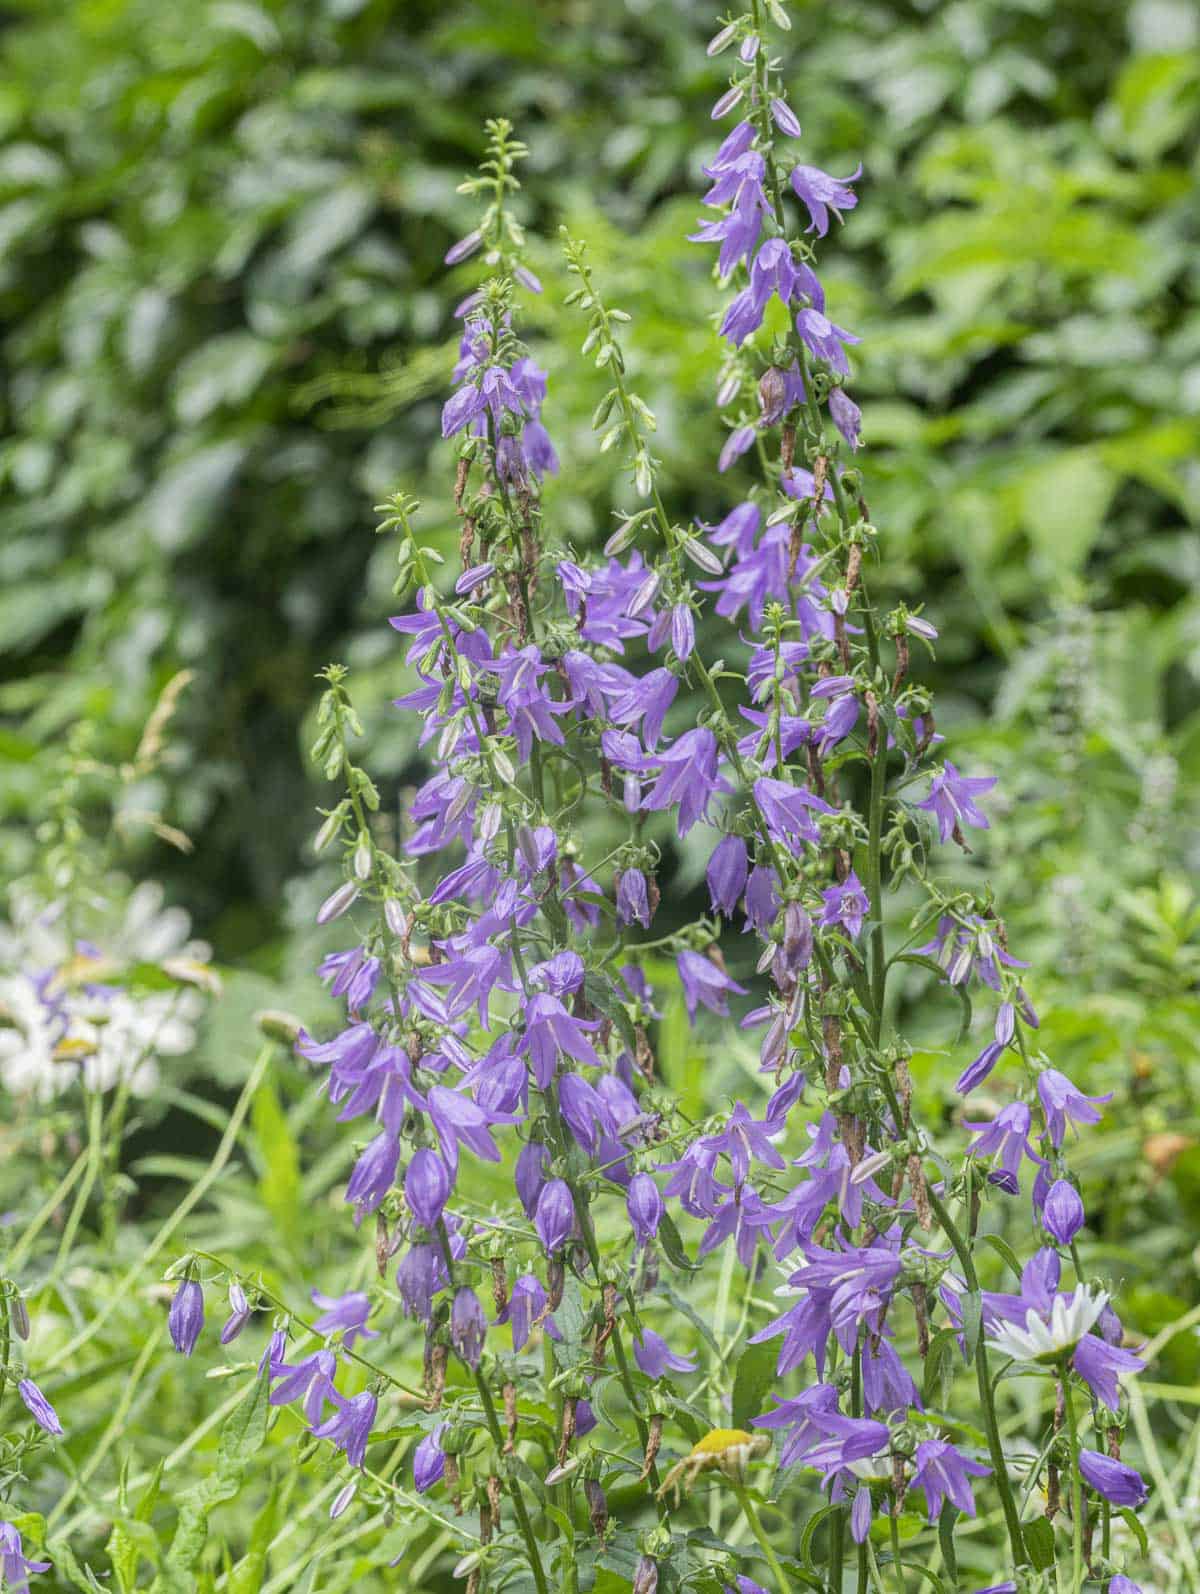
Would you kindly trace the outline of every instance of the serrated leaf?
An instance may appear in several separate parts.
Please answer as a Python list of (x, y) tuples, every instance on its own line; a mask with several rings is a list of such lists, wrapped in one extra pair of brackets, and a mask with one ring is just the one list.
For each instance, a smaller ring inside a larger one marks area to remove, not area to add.
[(269, 1550), (276, 1531), (278, 1516), (278, 1487), (273, 1486), (265, 1504), (255, 1517), (246, 1554), (230, 1573), (228, 1581), (228, 1594), (259, 1594), (265, 1577)]
[(269, 1396), (269, 1378), (265, 1370), (257, 1378), (253, 1387), (233, 1411), (222, 1426), (218, 1452), (218, 1473), (237, 1477), (265, 1440), (270, 1413)]

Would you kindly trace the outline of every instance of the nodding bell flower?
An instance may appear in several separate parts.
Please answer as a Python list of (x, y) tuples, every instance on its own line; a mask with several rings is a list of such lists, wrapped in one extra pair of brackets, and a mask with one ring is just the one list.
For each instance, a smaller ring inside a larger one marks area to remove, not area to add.
[(172, 1302), (168, 1319), (170, 1336), (175, 1349), (183, 1355), (191, 1356), (204, 1325), (204, 1300), (202, 1286), (195, 1279), (185, 1278), (180, 1282)]

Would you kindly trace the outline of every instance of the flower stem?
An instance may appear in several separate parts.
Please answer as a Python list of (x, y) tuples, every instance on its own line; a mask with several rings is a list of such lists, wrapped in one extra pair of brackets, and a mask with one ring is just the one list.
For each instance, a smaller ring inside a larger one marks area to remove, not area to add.
[(744, 1485), (733, 1480), (732, 1486), (743, 1513), (768, 1562), (776, 1582), (779, 1594), (786, 1594), (792, 1586), (764, 1529), (756, 1509)]
[(894, 1568), (896, 1573), (896, 1579), (900, 1594), (907, 1594), (906, 1585), (899, 1533), (898, 1518), (898, 1505), (893, 1501), (893, 1508), (889, 1513), (889, 1529)]
[(1078, 1423), (1071, 1383), (1069, 1366), (1063, 1365), (1062, 1384), (1070, 1450), (1072, 1481), (1072, 1594), (1080, 1594), (1084, 1575), (1083, 1552), (1084, 1503), (1079, 1458), (1080, 1445)]
[[(548, 1586), (537, 1543), (519, 1483), (513, 1478), (510, 1485), (510, 1493), (521, 1534), (525, 1543), (531, 1570), (538, 1594), (548, 1594)], [(474, 1372), (474, 1379), (482, 1402), (489, 1431), (499, 1458), (503, 1455), (503, 1437), (489, 1386), (477, 1368)]]
[[(1015, 1564), (1019, 1566), (1029, 1563), (1013, 1495), (998, 1425), (985, 1345), (981, 1332), (974, 1356), (982, 1414), (995, 1483), (999, 1493)], [(958, 1257), (969, 1291), (978, 1292), (979, 1284), (970, 1248), (943, 1201), (931, 1185), (928, 1189), (929, 1202)]]

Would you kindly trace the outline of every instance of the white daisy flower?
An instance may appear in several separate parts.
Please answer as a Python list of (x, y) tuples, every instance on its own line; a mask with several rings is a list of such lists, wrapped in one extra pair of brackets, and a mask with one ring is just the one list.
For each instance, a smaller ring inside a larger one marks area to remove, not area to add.
[[(61, 904), (46, 905), (25, 887), (15, 888), (10, 897), (8, 922), (0, 926), (0, 1080), (11, 1093), (49, 1100), (66, 1089), (81, 1075), (90, 1089), (104, 1091), (126, 1079), (134, 1096), (148, 1096), (158, 1084), (160, 1059), (186, 1054), (196, 1042), (196, 1024), (205, 1006), (195, 971), (204, 970), (211, 950), (203, 943), (190, 940), (190, 918), (182, 909), (163, 906), (164, 890), (157, 882), (143, 882), (125, 897), (119, 919), (103, 928), (104, 952), (90, 942), (70, 943)], [(156, 963), (181, 980), (179, 989), (138, 993), (104, 982), (115, 970), (130, 963)]]
[(1048, 1317), (1030, 1308), (1026, 1314), (1024, 1327), (1008, 1322), (999, 1323), (988, 1334), (987, 1343), (999, 1352), (1019, 1361), (1034, 1362), (1055, 1362), (1075, 1346), (1091, 1329), (1107, 1305), (1109, 1294), (1103, 1291), (1092, 1292), (1080, 1285), (1070, 1294), (1056, 1294)]

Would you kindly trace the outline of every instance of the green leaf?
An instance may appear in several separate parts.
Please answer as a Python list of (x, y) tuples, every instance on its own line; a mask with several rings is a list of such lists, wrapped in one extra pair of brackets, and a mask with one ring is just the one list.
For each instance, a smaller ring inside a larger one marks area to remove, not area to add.
[(818, 1530), (832, 1515), (845, 1509), (841, 1503), (831, 1503), (818, 1508), (806, 1522), (797, 1547), (798, 1555), (804, 1567), (811, 1569), (815, 1564), (812, 1558), (812, 1545)]
[(222, 1436), (218, 1450), (217, 1470), (230, 1476), (240, 1476), (251, 1456), (259, 1450), (266, 1438), (266, 1426), (271, 1415), (271, 1381), (264, 1370), (258, 1376), (252, 1389), (236, 1405), (222, 1424)]
[(142, 1556), (156, 1564), (159, 1558), (159, 1544), (158, 1537), (149, 1523), (127, 1517), (119, 1516), (114, 1519), (112, 1529), (105, 1545), (121, 1594), (131, 1594), (137, 1583), (137, 1567)]
[(193, 427), (221, 406), (241, 407), (250, 399), (269, 369), (275, 356), (274, 346), (246, 332), (234, 332), (208, 340), (179, 367), (174, 384), (174, 407), (178, 420)]
[(1027, 1550), (1036, 1569), (1043, 1571), (1052, 1569), (1055, 1564), (1055, 1536), (1052, 1524), (1045, 1516), (1032, 1519), (1023, 1525), (1022, 1533)]
[[(972, 1018), (972, 1002), (964, 984), (956, 984), (949, 987), (958, 999), (962, 1009), (960, 1026), (954, 1044), (959, 1044), (970, 1029)], [(937, 976), (940, 984), (946, 984), (946, 972), (937, 961), (928, 955), (912, 952), (906, 952), (897, 955), (891, 962), (902, 962), (924, 967)]]
[(945, 1408), (953, 1384), (959, 1352), (955, 1330), (943, 1329), (933, 1336), (925, 1362), (923, 1395), (926, 1404), (936, 1409)]
[(278, 1487), (273, 1486), (267, 1500), (255, 1517), (246, 1554), (230, 1573), (227, 1586), (230, 1594), (260, 1594), (266, 1571), (269, 1551), (278, 1524)]
[(983, 1241), (996, 1251), (1016, 1277), (1020, 1279), (1022, 1271), (1020, 1262), (1011, 1246), (1006, 1240), (995, 1234), (988, 1233), (981, 1237)]
[(732, 1423), (734, 1428), (748, 1429), (752, 1418), (762, 1413), (766, 1395), (775, 1380), (775, 1370), (778, 1357), (777, 1347), (773, 1341), (745, 1345), (739, 1358), (735, 1372), (732, 1395)]
[(1140, 1553), (1144, 1558), (1149, 1555), (1149, 1544), (1146, 1530), (1137, 1514), (1129, 1507), (1119, 1509), (1118, 1514), (1134, 1534), (1138, 1541)]
[(670, 1264), (678, 1270), (692, 1272), (699, 1270), (700, 1264), (691, 1260), (685, 1250), (672, 1216), (664, 1212), (659, 1223), (657, 1237)]
[(1056, 454), (1024, 473), (1019, 493), (1022, 517), (1036, 551), (1056, 572), (1073, 572), (1083, 564), (1099, 536), (1118, 479), (1095, 448), (1077, 448)]
[(968, 1366), (972, 1363), (978, 1346), (982, 1327), (982, 1297), (980, 1291), (976, 1290), (967, 1293), (963, 1298), (963, 1322), (962, 1329)]
[(274, 1087), (269, 1079), (264, 1079), (256, 1092), (252, 1106), (252, 1123), (262, 1166), (259, 1182), (259, 1191), (264, 1204), (289, 1242), (294, 1243), (299, 1239), (301, 1168), (298, 1148)]
[(957, 1585), (958, 1579), (957, 1561), (954, 1540), (954, 1526), (961, 1512), (947, 1500), (943, 1505), (938, 1524), (938, 1535), (945, 1567), (952, 1586)]

